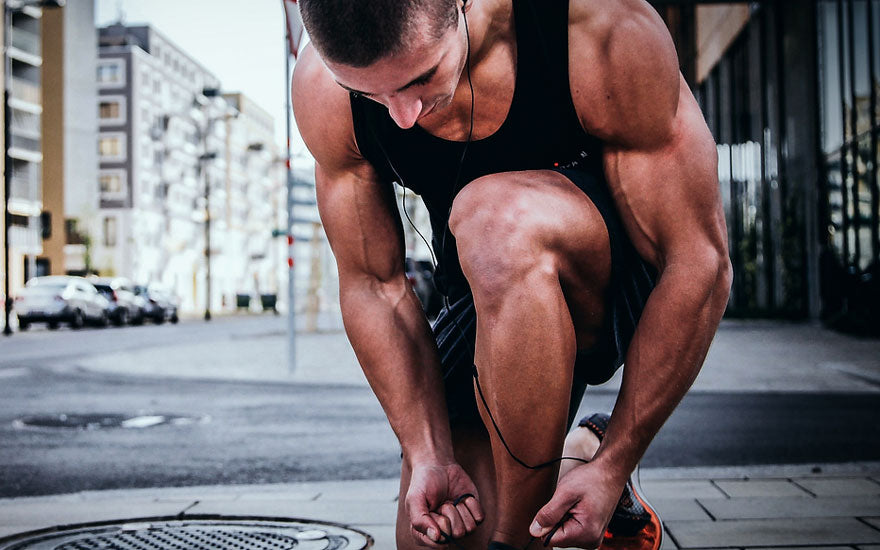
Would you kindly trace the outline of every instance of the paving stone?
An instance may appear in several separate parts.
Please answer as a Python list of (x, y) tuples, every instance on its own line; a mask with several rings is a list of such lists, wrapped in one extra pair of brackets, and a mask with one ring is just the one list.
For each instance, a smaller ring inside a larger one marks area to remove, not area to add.
[(749, 497), (747, 498), (733, 498), (728, 500), (714, 499), (704, 499), (699, 502), (718, 520), (735, 519), (763, 519), (824, 517), (828, 518), (847, 517), (856, 517), (864, 515), (880, 515), (880, 498), (872, 497), (844, 497), (806, 498), (802, 497), (772, 498)]
[(318, 500), (328, 499), (335, 500), (394, 500), (398, 497), (399, 489), (399, 480), (368, 480), (361, 481), (332, 482), (312, 485), (308, 487), (319, 492)]
[(180, 503), (130, 500), (105, 500), (72, 504), (68, 502), (54, 502), (48, 499), (36, 499), (32, 501), (19, 501), (0, 507), (0, 526), (16, 528), (22, 526), (24, 530), (30, 530), (35, 526), (42, 528), (63, 525), (127, 519), (145, 517), (163, 517), (174, 516), (192, 503), (184, 505)]
[(717, 486), (730, 497), (795, 497), (800, 496), (807, 497), (811, 496), (808, 492), (787, 480), (778, 479), (780, 480), (717, 480), (713, 483)]
[(188, 510), (188, 514), (209, 514), (277, 517), (335, 522), (347, 525), (395, 525), (397, 508), (396, 503), (388, 501), (337, 501), (329, 500), (309, 501), (287, 500), (252, 500), (246, 501), (204, 500)]
[(667, 528), (675, 538), (680, 548), (686, 549), (707, 548), (728, 548), (790, 546), (830, 546), (880, 543), (880, 532), (852, 518), (829, 519), (825, 518), (801, 519), (744, 520), (732, 521), (695, 521), (667, 522)]
[(664, 531), (659, 550), (679, 550), (672, 538), (669, 534), (668, 529), (664, 529)]
[(880, 495), (880, 485), (869, 479), (865, 478), (795, 478), (795, 482), (817, 496), (850, 496), (873, 495)]
[(384, 549), (392, 549), (396, 548), (396, 541), (395, 526), (352, 525), (353, 528), (369, 534), (374, 540), (373, 548), (377, 550)]
[(657, 512), (664, 521), (691, 520), (710, 520), (712, 519), (698, 503), (695, 499), (673, 499), (658, 498), (654, 499), (650, 499), (650, 504), (653, 505)]
[(657, 499), (678, 499), (711, 498), (727, 498), (725, 494), (716, 487), (708, 480), (642, 480), (641, 485), (646, 497), (652, 502)]
[(322, 494), (317, 491), (301, 491), (297, 492), (252, 492), (242, 493), (236, 496), (235, 500), (288, 500), (311, 501), (317, 500)]

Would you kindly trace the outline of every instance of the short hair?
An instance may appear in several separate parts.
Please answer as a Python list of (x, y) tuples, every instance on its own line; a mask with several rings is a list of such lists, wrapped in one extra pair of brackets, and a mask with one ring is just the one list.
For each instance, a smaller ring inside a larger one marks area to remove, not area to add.
[(440, 38), (447, 29), (456, 26), (458, 21), (457, 0), (299, 0), (300, 10), (306, 30), (315, 46), (321, 55), (334, 62), (355, 67), (366, 67), (383, 58), (401, 52), (407, 41), (425, 20), (431, 23), (427, 30), (433, 38)]

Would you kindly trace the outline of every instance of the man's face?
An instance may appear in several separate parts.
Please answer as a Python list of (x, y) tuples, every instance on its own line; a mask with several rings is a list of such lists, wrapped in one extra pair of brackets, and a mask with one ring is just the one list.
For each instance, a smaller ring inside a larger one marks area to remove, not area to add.
[[(394, 121), (402, 128), (411, 128), (420, 118), (441, 110), (450, 104), (464, 68), (467, 54), (467, 38), (459, 11), (459, 25), (448, 27), (439, 39), (435, 38), (427, 31), (414, 31), (403, 51), (398, 54), (384, 58), (367, 67), (358, 68), (325, 60), (326, 65), (342, 87), (385, 105)], [(419, 29), (427, 29), (427, 24), (422, 24)]]

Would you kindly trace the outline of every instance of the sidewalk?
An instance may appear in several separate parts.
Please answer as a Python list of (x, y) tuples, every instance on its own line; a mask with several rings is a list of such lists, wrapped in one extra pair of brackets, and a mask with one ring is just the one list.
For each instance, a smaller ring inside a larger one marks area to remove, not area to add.
[[(753, 548), (811, 547), (817, 549), (845, 548), (865, 550), (880, 548), (880, 464), (829, 467), (831, 473), (811, 473), (811, 467), (770, 467), (707, 471), (646, 470), (642, 474), (642, 488), (666, 522), (664, 549)], [(285, 517), (345, 524), (368, 534), (375, 540), (374, 549), (394, 549), (397, 480), (372, 480), (254, 486), (204, 487), (91, 492), (68, 495), (0, 500), (0, 537), (58, 525), (121, 519), (128, 523), (137, 518), (196, 518), (203, 515)]]
[[(790, 548), (880, 550), (880, 462), (830, 465), (790, 465), (737, 468), (667, 468), (642, 471), (642, 487), (666, 522), (665, 549), (740, 548)], [(88, 492), (59, 496), (0, 499), (0, 539), (17, 533), (60, 525), (113, 520), (129, 521), (136, 518), (189, 518), (207, 515), (281, 517), (340, 523), (367, 533), (374, 539), (374, 549), (394, 549), (397, 479), (250, 486), (223, 486)], [(770, 322), (725, 321), (694, 389), (701, 391), (767, 391), (880, 392), (880, 341), (855, 339), (813, 326)], [(240, 340), (200, 342), (158, 350), (126, 352), (82, 359), (77, 366), (96, 371), (151, 376), (270, 381), (299, 384), (366, 384), (342, 332), (300, 335), (297, 371), (289, 373), (286, 366), (286, 337), (277, 331)], [(297, 548), (326, 548), (317, 543)], [(259, 361), (253, 358), (255, 346), (259, 351)]]
[[(771, 321), (746, 321), (732, 320), (723, 322), (693, 389), (699, 391), (804, 392), (880, 392), (880, 340), (859, 339), (827, 330), (819, 326)], [(133, 375), (230, 380), (251, 380), (298, 383), (367, 385), (366, 379), (342, 330), (297, 334), (297, 366), (293, 373), (288, 370), (286, 332), (280, 329), (275, 331), (223, 340), (201, 341), (181, 345), (114, 353), (80, 359), (77, 365), (88, 370)], [(608, 386), (619, 384), (620, 372)]]

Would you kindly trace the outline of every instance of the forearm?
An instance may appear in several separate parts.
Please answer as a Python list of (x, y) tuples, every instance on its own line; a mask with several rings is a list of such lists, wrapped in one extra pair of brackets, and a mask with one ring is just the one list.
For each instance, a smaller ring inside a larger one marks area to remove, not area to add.
[(659, 430), (691, 386), (702, 365), (727, 303), (731, 279), (729, 262), (723, 253), (700, 263), (674, 262), (667, 264), (645, 307), (625, 360), (622, 384), (607, 435), (594, 459), (606, 465), (618, 480), (626, 479), (634, 468)]
[(341, 280), (341, 303), (345, 329), (364, 372), (373, 390), (380, 402), (403, 449), (404, 459), (410, 461), (452, 462), (453, 458), (451, 440), (439, 362), (435, 344), (429, 326), (416, 296), (405, 282), (386, 282), (362, 280), (347, 283)]

